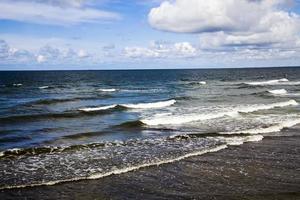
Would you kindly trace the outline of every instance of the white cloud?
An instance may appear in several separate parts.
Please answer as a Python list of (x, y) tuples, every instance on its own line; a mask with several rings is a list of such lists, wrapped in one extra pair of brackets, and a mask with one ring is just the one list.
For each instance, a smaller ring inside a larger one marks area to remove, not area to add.
[(41, 63), (46, 62), (46, 57), (42, 55), (38, 55), (36, 59), (38, 63)]
[(22, 0), (17, 1), (11, 0), (2, 0), (0, 3), (0, 19), (5, 19), (26, 22), (42, 24), (61, 25), (72, 25), (82, 23), (92, 23), (110, 20), (115, 20), (120, 19), (120, 16), (116, 13), (95, 9), (83, 6), (82, 1), (76, 1), (72, 0), (68, 1), (65, 0), (61, 1), (54, 0), (42, 1), (26, 1)]
[(81, 49), (80, 49), (77, 54), (79, 58), (85, 58), (89, 57), (89, 55), (85, 50)]
[(187, 42), (176, 43), (172, 44), (163, 42), (152, 41), (149, 47), (127, 47), (124, 49), (124, 53), (126, 57), (135, 58), (174, 58), (179, 57), (177, 58), (186, 57), (192, 57), (196, 55), (197, 51), (197, 49)]
[(3, 59), (8, 57), (9, 53), (9, 47), (7, 43), (5, 42), (7, 41), (1, 40), (0, 41), (0, 58)]
[(274, 48), (295, 48), (300, 47), (300, 16), (285, 9), (285, 5), (292, 5), (290, 0), (208, 0), (176, 0), (172, 2), (168, 1), (163, 2), (160, 6), (152, 9), (148, 16), (149, 22), (151, 26), (159, 30), (183, 33), (195, 33), (199, 34), (200, 40), (200, 47), (203, 49), (231, 47), (255, 47), (268, 46)]
[(211, 32), (220, 31), (264, 31), (268, 30), (272, 24), (278, 21), (271, 18), (276, 17), (284, 11), (278, 11), (277, 6), (283, 4), (284, 0), (211, 0), (177, 0), (172, 3), (168, 1), (163, 2), (160, 6), (151, 10), (148, 17), (150, 24), (156, 29), (174, 32), (193, 33)]

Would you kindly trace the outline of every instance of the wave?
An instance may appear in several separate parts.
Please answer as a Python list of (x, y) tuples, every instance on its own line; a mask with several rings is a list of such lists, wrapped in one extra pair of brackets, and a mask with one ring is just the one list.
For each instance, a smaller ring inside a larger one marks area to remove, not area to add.
[(48, 113), (34, 114), (16, 115), (9, 116), (0, 118), (0, 122), (5, 123), (17, 123), (23, 121), (31, 121), (38, 120), (49, 119), (54, 118), (52, 119), (61, 118), (71, 118), (78, 117), (79, 112), (62, 112), (60, 113)]
[[(45, 185), (52, 185), (65, 182), (94, 179), (99, 179), (107, 176), (124, 173), (142, 168), (170, 163), (182, 160), (186, 158), (219, 151), (228, 147), (228, 145), (240, 145), (246, 142), (260, 141), (264, 137), (260, 135), (234, 136), (225, 136), (209, 137), (202, 138), (202, 134), (189, 134), (185, 135), (179, 135), (162, 138), (156, 138), (140, 140), (139, 139), (115, 142), (98, 143), (65, 147), (40, 147), (28, 149), (12, 149), (4, 152), (0, 152), (0, 162), (1, 166), (5, 166), (5, 172), (0, 181), (0, 190), (7, 189), (30, 187)], [(46, 171), (41, 171), (40, 168), (46, 168)], [(35, 163), (31, 162), (35, 159)]]
[(37, 88), (41, 89), (49, 89), (51, 87), (49, 86), (41, 86)]
[(257, 134), (272, 133), (279, 132), (284, 129), (292, 127), (298, 124), (300, 124), (300, 119), (296, 119), (294, 120), (290, 120), (275, 124), (267, 127), (263, 127), (250, 129), (238, 131), (230, 132), (223, 132), (220, 134)]
[(276, 90), (273, 90), (267, 91), (269, 95), (270, 94), (276, 96), (292, 97), (299, 96), (300, 96), (300, 93), (289, 93), (284, 89), (280, 89)]
[(143, 109), (160, 108), (167, 107), (172, 105), (176, 103), (176, 100), (172, 99), (173, 100), (162, 101), (151, 103), (146, 103), (130, 104), (121, 104), (121, 106), (123, 106), (127, 108), (138, 109)]
[(91, 112), (107, 110), (116, 108), (131, 109), (143, 109), (160, 108), (167, 107), (172, 105), (175, 104), (176, 100), (173, 100), (172, 98), (172, 100), (156, 102), (152, 103), (147, 103), (129, 104), (116, 104), (105, 106), (96, 107), (92, 107), (80, 108), (79, 111), (87, 112)]
[(288, 79), (284, 78), (281, 79), (273, 80), (257, 82), (248, 82), (242, 83), (249, 86), (259, 86), (276, 85), (300, 85), (300, 81), (289, 81)]
[(107, 89), (98, 89), (98, 91), (105, 92), (114, 92), (118, 90), (114, 88), (109, 88)]
[(206, 149), (194, 152), (188, 153), (184, 155), (173, 158), (163, 160), (157, 159), (152, 162), (137, 165), (129, 166), (123, 168), (119, 168), (115, 167), (111, 171), (104, 173), (97, 173), (89, 176), (75, 177), (74, 178), (57, 180), (45, 182), (46, 181), (42, 181), (38, 183), (26, 184), (20, 185), (16, 185), (0, 186), (0, 190), (7, 189), (12, 189), (29, 187), (33, 187), (47, 185), (53, 185), (61, 183), (77, 181), (84, 180), (93, 180), (103, 178), (108, 176), (120, 174), (125, 173), (152, 166), (157, 166), (182, 160), (190, 157), (202, 155), (208, 153), (216, 152), (224, 149), (227, 148), (227, 145), (219, 145), (219, 146)]
[(117, 107), (117, 104), (113, 104), (113, 105), (106, 106), (96, 107), (82, 108), (78, 109), (79, 111), (88, 112), (100, 111), (107, 110)]
[(271, 85), (280, 83), (289, 82), (289, 80), (285, 78), (281, 78), (283, 79), (271, 80), (267, 81), (255, 82), (245, 82), (245, 84), (250, 85)]
[(220, 118), (225, 116), (229, 116), (233, 117), (238, 115), (240, 113), (249, 113), (261, 110), (267, 110), (279, 107), (294, 106), (299, 104), (294, 100), (290, 100), (288, 101), (282, 102), (269, 104), (244, 106), (241, 106), (237, 108), (230, 110), (232, 111), (213, 113), (203, 114), (181, 115), (171, 115), (159, 117), (150, 118), (141, 120), (144, 124), (152, 126), (159, 125), (174, 124), (172, 125), (188, 123), (196, 121), (210, 120), (211, 119)]
[(26, 105), (30, 106), (37, 105), (49, 105), (54, 104), (67, 102), (71, 102), (85, 100), (90, 100), (106, 98), (112, 97), (109, 95), (104, 95), (99, 97), (95, 96), (87, 96), (68, 98), (61, 98), (45, 99), (41, 99), (24, 104), (22, 104), (26, 106)]
[(241, 145), (246, 142), (255, 142), (263, 140), (264, 137), (261, 135), (252, 135), (250, 136), (244, 136), (240, 137), (242, 136), (228, 137), (216, 137), (213, 139), (219, 139), (219, 140), (224, 142), (228, 145), (236, 146), (237, 145)]
[(287, 91), (284, 89), (278, 89), (276, 90), (269, 90), (268, 92), (272, 94), (279, 95), (283, 94), (287, 94)]
[(12, 86), (16, 87), (20, 87), (24, 84), (19, 83), (15, 83), (13, 84), (12, 85)]

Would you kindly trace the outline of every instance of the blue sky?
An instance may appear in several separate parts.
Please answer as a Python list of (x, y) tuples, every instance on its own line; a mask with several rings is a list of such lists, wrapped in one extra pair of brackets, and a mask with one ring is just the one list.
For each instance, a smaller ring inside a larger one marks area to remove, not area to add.
[(299, 0), (156, 0), (29, 0), (0, 0), (0, 70), (31, 69), (62, 69), (124, 69), (147, 68), (209, 68), (238, 67), (282, 66), (295, 66), (300, 65), (300, 11)]

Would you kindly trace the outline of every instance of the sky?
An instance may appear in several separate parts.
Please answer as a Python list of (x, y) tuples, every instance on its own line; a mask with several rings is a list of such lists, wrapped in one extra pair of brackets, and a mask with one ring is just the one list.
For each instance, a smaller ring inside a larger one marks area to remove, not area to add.
[(300, 66), (300, 0), (0, 0), (0, 70), (57, 70), (80, 69), (142, 69), (153, 68), (157, 69), (190, 68), (212, 68)]

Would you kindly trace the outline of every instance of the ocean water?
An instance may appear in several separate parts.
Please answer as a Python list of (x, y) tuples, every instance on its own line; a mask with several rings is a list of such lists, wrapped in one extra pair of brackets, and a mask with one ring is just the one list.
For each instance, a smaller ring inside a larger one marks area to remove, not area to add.
[(188, 157), (221, 150), (231, 145), (241, 145), (246, 142), (260, 141), (267, 136), (273, 137), (287, 135), (291, 136), (298, 131), (289, 132), (288, 129), (296, 129), (300, 121), (300, 68), (268, 68), (262, 69), (163, 70), (92, 71), (0, 72), (0, 189), (45, 185), (88, 179), (97, 179), (114, 174), (123, 173), (145, 167), (174, 162)]

